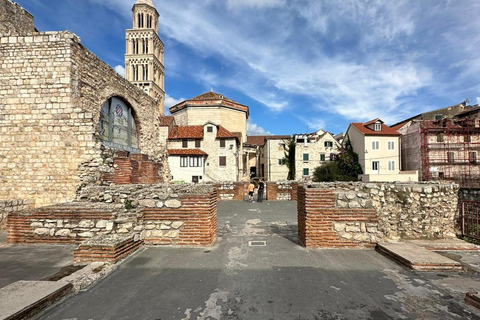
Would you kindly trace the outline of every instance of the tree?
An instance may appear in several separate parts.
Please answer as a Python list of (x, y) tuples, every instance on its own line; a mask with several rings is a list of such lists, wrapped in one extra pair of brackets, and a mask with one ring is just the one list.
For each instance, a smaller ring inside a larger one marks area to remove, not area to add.
[(358, 175), (363, 173), (361, 166), (358, 161), (358, 154), (353, 151), (353, 148), (348, 138), (345, 141), (345, 145), (344, 149), (340, 154), (336, 160), (325, 164), (315, 169), (313, 175), (315, 181), (320, 182), (345, 181), (358, 181)]
[(295, 155), (296, 143), (293, 137), (292, 139), (286, 140), (288, 141), (284, 140), (285, 144), (285, 153), (284, 151), (285, 156), (283, 160), (284, 164), (288, 167), (288, 171), (289, 170), (287, 179), (290, 180), (295, 180)]

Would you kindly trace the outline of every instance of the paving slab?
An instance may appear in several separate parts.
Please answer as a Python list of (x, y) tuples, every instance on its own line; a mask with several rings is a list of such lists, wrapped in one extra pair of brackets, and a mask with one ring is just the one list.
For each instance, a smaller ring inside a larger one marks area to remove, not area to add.
[(419, 271), (436, 271), (440, 270), (445, 271), (459, 271), (463, 269), (460, 263), (451, 259), (429, 250), (424, 247), (416, 245), (412, 243), (404, 242), (397, 242), (395, 243), (379, 243), (377, 246), (377, 250), (381, 253), (398, 262), (401, 264), (406, 266), (411, 269)]
[(479, 251), (479, 246), (465, 241), (460, 239), (440, 239), (438, 240), (410, 240), (405, 242), (411, 243), (428, 249), (426, 250), (439, 251)]
[(73, 264), (73, 250), (77, 247), (74, 245), (19, 245), (8, 245), (0, 246), (0, 288), (4, 287), (19, 280), (39, 281), (56, 273), (64, 267)]
[[(280, 202), (252, 203), (229, 201), (221, 201), (218, 206), (218, 241), (214, 246), (207, 248), (173, 248), (148, 246), (117, 266), (117, 270), (94, 286), (67, 299), (41, 316), (42, 320), (72, 319), (83, 320), (93, 319), (112, 320), (132, 319), (225, 320), (266, 320), (371, 319), (375, 320), (386, 319), (480, 319), (480, 311), (464, 302), (465, 293), (480, 286), (480, 277), (473, 273), (430, 272), (424, 273), (412, 272), (372, 250), (307, 249), (299, 244), (296, 217), (296, 204), (292, 202)], [(469, 285), (468, 290), (464, 291), (464, 284)], [(455, 291), (451, 290), (453, 282)]]
[(6, 320), (23, 319), (28, 318), (57, 301), (70, 292), (73, 286), (69, 283), (65, 283), (46, 281), (19, 281), (0, 289), (0, 320)]

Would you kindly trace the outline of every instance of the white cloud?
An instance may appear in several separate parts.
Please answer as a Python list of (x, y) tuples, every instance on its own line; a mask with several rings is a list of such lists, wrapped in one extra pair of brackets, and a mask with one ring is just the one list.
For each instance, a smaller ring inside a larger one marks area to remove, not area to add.
[[(297, 102), (298, 97), (318, 105), (318, 111), (339, 115), (349, 120), (367, 120), (378, 117), (390, 123), (423, 111), (432, 101), (418, 102), (419, 92), (428, 93), (427, 97), (453, 97), (466, 87), (465, 82), (480, 84), (480, 62), (476, 62), (480, 40), (480, 21), (476, 17), (480, 4), (473, 0), (436, 2), (432, 0), (418, 1), (350, 0), (337, 1), (319, 0), (229, 0), (225, 2), (180, 0), (156, 2), (161, 18), (161, 32), (169, 38), (190, 48), (201, 56), (187, 67), (179, 63), (180, 73), (191, 76), (206, 87), (222, 85), (235, 89), (267, 106), (272, 112), (281, 112), (297, 107), (296, 112), (304, 114), (314, 111)], [(130, 19), (131, 0), (90, 0), (122, 10), (126, 19)], [(215, 59), (221, 67), (205, 66), (203, 59)], [(255, 13), (246, 15), (242, 10), (224, 10), (237, 8), (250, 9)], [(459, 46), (458, 39), (462, 39), (462, 50), (450, 50)], [(255, 10), (261, 8), (274, 8), (277, 10)], [(461, 100), (466, 95), (462, 91)]]
[(271, 135), (271, 133), (267, 131), (263, 128), (252, 122), (252, 118), (248, 118), (247, 123), (247, 135)]
[(285, 0), (227, 0), (227, 6), (230, 8), (259, 8), (257, 9), (265, 8), (269, 8), (281, 6), (285, 5)]
[(480, 103), (480, 97), (476, 97), (476, 104), (479, 105)]
[(116, 65), (118, 66), (115, 66), (114, 70), (118, 73), (123, 77), (125, 77), (125, 70), (124, 66), (120, 65)]
[(164, 102), (165, 108), (165, 115), (169, 115), (170, 114), (169, 109), (171, 107), (185, 100), (186, 99), (182, 98), (176, 99), (172, 97), (167, 94), (165, 96), (165, 104)]

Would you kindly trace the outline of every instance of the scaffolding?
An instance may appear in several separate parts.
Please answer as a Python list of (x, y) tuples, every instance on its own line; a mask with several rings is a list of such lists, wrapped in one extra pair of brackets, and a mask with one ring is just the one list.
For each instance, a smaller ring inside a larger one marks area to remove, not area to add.
[(452, 120), (446, 118), (441, 120), (427, 121), (422, 121), (420, 126), (421, 138), (422, 180), (426, 181), (439, 180), (446, 180), (456, 182), (462, 187), (480, 187), (480, 163), (478, 158), (480, 151), (480, 127), (478, 123), (478, 119), (469, 119), (467, 118)]

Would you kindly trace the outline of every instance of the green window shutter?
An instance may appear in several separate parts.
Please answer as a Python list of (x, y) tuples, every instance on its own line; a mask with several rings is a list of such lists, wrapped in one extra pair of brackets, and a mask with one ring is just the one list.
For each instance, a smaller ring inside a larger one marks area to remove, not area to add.
[(321, 154), (320, 156), (320, 160), (323, 161), (325, 161), (325, 154)]

